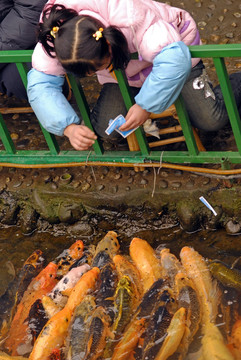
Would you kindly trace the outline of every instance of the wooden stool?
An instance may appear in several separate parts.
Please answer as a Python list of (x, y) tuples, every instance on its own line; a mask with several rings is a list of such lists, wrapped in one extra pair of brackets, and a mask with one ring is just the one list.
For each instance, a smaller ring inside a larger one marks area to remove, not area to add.
[[(151, 148), (159, 146), (163, 146), (168, 144), (180, 142), (185, 142), (185, 137), (183, 136), (177, 136), (172, 138), (160, 140), (152, 142), (149, 142), (149, 147)], [(150, 118), (153, 119), (163, 119), (168, 117), (172, 117), (177, 120), (179, 121), (175, 106), (176, 105), (172, 105), (166, 110), (160, 114), (151, 114)], [(181, 131), (182, 131), (181, 125), (177, 125), (175, 126), (168, 127), (161, 129), (159, 129), (159, 134), (162, 135), (173, 133), (177, 133)], [(199, 151), (206, 151), (205, 147), (204, 147), (198, 134), (198, 133), (197, 129), (193, 128), (192, 127), (197, 146)], [(165, 119), (162, 123), (163, 124), (168, 124), (168, 119), (165, 123)]]

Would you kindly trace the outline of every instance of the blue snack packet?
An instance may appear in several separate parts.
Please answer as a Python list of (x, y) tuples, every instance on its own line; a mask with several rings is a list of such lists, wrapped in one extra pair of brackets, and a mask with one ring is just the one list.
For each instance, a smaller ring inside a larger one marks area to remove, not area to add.
[(126, 122), (126, 121), (123, 115), (119, 114), (114, 120), (112, 119), (109, 120), (109, 125), (105, 131), (107, 135), (110, 135), (114, 130), (116, 131), (125, 138), (129, 135), (138, 128), (131, 129), (127, 131), (123, 131), (119, 130), (119, 127)]

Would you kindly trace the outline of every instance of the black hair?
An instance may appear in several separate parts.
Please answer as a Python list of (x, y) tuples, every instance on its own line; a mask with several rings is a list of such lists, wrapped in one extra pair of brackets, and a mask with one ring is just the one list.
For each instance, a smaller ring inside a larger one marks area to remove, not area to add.
[[(98, 20), (88, 16), (80, 16), (75, 10), (67, 8), (62, 5), (57, 4), (47, 6), (43, 12), (42, 20), (38, 26), (38, 41), (41, 42), (45, 50), (49, 56), (58, 58), (64, 69), (68, 72), (81, 77), (96, 71), (103, 65), (103, 59), (110, 57), (114, 69), (120, 69), (124, 70), (127, 66), (130, 59), (130, 53), (128, 47), (127, 41), (123, 33), (116, 26), (110, 26), (106, 27)], [(98, 39), (92, 35), (102, 27), (102, 36)], [(55, 26), (57, 31), (52, 32)]]

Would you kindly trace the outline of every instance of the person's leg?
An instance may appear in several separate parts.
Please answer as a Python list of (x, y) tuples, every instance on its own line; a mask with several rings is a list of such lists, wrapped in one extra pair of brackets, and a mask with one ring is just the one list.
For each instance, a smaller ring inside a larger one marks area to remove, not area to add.
[[(213, 87), (205, 72), (205, 67), (201, 61), (198, 65), (193, 68), (188, 80), (184, 86), (181, 93), (183, 97), (190, 119), (192, 125), (199, 129), (207, 131), (216, 131), (222, 128), (227, 124), (229, 120), (220, 86), (213, 88)], [(241, 72), (229, 76), (238, 108), (240, 108), (241, 102)]]
[[(109, 135), (106, 134), (105, 131), (109, 124), (109, 120), (112, 119), (121, 114), (125, 116), (127, 112), (125, 104), (119, 88), (119, 85), (114, 83), (108, 83), (103, 85), (98, 100), (91, 113), (91, 122), (97, 135), (103, 138), (113, 139), (117, 139), (121, 137), (116, 131), (113, 132)], [(138, 92), (140, 88), (133, 88), (132, 86), (131, 90), (134, 97)]]
[[(17, 98), (27, 100), (27, 93), (20, 76), (16, 66), (13, 62), (12, 64), (8, 64), (3, 68), (1, 69), (0, 74), (0, 92), (7, 95), (9, 97), (14, 96)], [(27, 64), (27, 65), (29, 69), (31, 68), (31, 64)]]

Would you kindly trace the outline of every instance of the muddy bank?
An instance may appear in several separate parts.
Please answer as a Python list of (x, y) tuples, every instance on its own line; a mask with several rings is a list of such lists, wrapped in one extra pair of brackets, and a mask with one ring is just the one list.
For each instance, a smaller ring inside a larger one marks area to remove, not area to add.
[[(22, 233), (28, 234), (36, 230), (42, 231), (50, 228), (54, 225), (68, 232), (81, 235), (91, 233), (91, 221), (93, 217), (98, 218), (98, 226), (105, 226), (108, 230), (118, 227), (117, 224), (125, 223), (134, 226), (157, 229), (178, 224), (186, 231), (191, 232), (200, 229), (215, 229), (224, 228), (228, 233), (237, 234), (241, 232), (241, 191), (239, 179), (227, 180), (174, 170), (166, 169), (155, 170), (147, 169), (142, 172), (136, 172), (131, 168), (118, 168), (104, 167), (94, 168), (87, 166), (78, 168), (62, 169), (23, 169), (1, 168), (0, 221), (2, 225), (20, 225)], [(217, 214), (216, 216), (199, 200), (199, 196), (204, 196), (214, 208)]]

